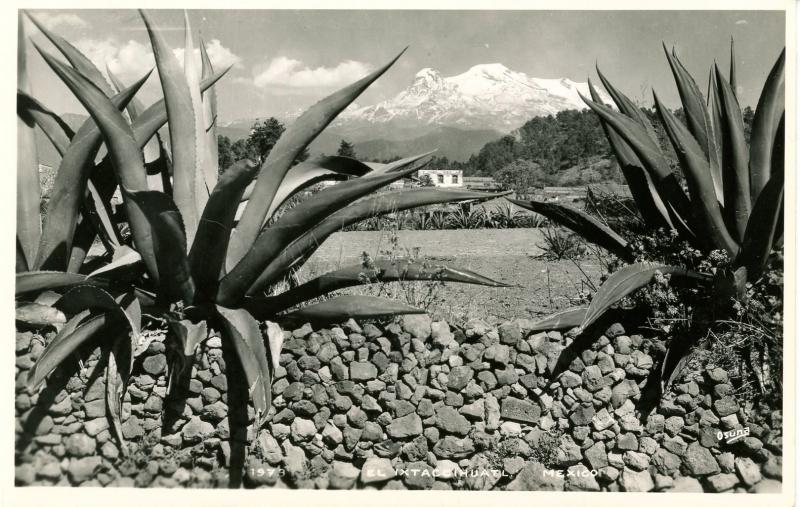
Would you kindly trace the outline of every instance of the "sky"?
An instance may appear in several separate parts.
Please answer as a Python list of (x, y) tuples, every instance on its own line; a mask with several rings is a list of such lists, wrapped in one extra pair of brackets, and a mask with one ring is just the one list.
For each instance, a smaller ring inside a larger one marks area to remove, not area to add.
[[(360, 107), (393, 97), (410, 83), (419, 70), (430, 66), (446, 76), (456, 75), (479, 63), (502, 63), (509, 68), (537, 78), (566, 78), (582, 82), (595, 77), (594, 62), (617, 87), (641, 104), (652, 104), (652, 88), (671, 106), (677, 106), (677, 94), (661, 43), (673, 47), (704, 92), (709, 69), (715, 59), (726, 74), (730, 59), (730, 37), (735, 38), (738, 91), (741, 104), (755, 107), (765, 78), (785, 42), (783, 11), (519, 11), (192, 10), (187, 13), (195, 42), (202, 35), (216, 69), (234, 65), (217, 86), (220, 122), (281, 114), (307, 108), (325, 96), (376, 69), (408, 46), (400, 60), (356, 101)], [(155, 66), (143, 22), (135, 10), (51, 10), (30, 12), (44, 24), (83, 51), (105, 73), (106, 66), (128, 84)], [(82, 113), (82, 108), (28, 43), (28, 70), (34, 96), (54, 111)], [(183, 59), (184, 12), (160, 9), (150, 14), (179, 58)], [(146, 104), (160, 98), (157, 74), (152, 75), (139, 95)], [(26, 33), (46, 50), (55, 51), (32, 24), (26, 22)]]

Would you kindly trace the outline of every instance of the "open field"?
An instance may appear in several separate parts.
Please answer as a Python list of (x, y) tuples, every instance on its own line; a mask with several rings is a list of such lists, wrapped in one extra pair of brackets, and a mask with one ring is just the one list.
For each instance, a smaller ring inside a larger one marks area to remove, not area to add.
[[(419, 253), (424, 258), (471, 270), (499, 281), (517, 286), (509, 288), (495, 288), (449, 283), (440, 290), (441, 299), (430, 308), (435, 317), (458, 321), (466, 315), (474, 317), (497, 317), (503, 319), (541, 316), (571, 305), (569, 300), (585, 287), (587, 279), (596, 284), (601, 274), (597, 261), (593, 259), (582, 260), (579, 267), (570, 261), (547, 261), (536, 258), (543, 252), (539, 246), (543, 241), (539, 229), (519, 229), (497, 230), (480, 229), (476, 230), (397, 231), (399, 255), (406, 249), (420, 248)], [(391, 232), (386, 231), (370, 232), (343, 232), (332, 235), (312, 257), (299, 274), (303, 280), (339, 267), (359, 263), (363, 251), (374, 258), (391, 247)], [(377, 288), (351, 288), (350, 293), (369, 293)]]

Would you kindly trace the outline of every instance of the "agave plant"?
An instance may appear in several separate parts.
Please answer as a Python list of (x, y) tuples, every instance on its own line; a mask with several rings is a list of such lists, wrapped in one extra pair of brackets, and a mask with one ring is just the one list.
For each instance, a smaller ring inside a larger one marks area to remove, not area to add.
[[(608, 81), (598, 68), (598, 74), (618, 110), (602, 104), (596, 90), (590, 85), (592, 100), (581, 97), (599, 117), (643, 221), (649, 230), (672, 231), (701, 252), (723, 251), (732, 262), (729, 268), (718, 270), (713, 276), (715, 299), (724, 305), (734, 298), (743, 298), (746, 284), (757, 280), (763, 273), (772, 250), (782, 241), (784, 174), (784, 52), (778, 57), (765, 82), (754, 117), (749, 146), (745, 139), (742, 113), (736, 95), (733, 43), (730, 70), (727, 80), (716, 63), (711, 70), (706, 98), (673, 50), (664, 49), (677, 86), (686, 122), (682, 124), (654, 93), (656, 110), (676, 154), (681, 176), (672, 172), (668, 157), (661, 149), (653, 127), (644, 112)], [(692, 272), (684, 267), (642, 262), (631, 264), (610, 275), (587, 308), (572, 309), (541, 322), (542, 326), (577, 327), (581, 332), (613, 305), (636, 290), (650, 283), (657, 273), (690, 278), (705, 284), (712, 280), (712, 274)], [(583, 211), (553, 203), (512, 200), (515, 204), (541, 214), (581, 235), (587, 240), (605, 248), (625, 261), (633, 262), (634, 252), (625, 238)], [(689, 350), (683, 342), (679, 347), (668, 350), (666, 363), (678, 364)], [(671, 380), (677, 372), (665, 372)]]
[[(64, 56), (69, 65), (37, 47), (45, 61), (91, 115), (75, 133), (60, 118), (30, 96), (25, 77), (25, 42), (20, 23), (18, 213), (16, 297), (18, 322), (29, 325), (53, 324), (59, 329), (27, 376), (29, 389), (38, 389), (55, 369), (91, 338), (102, 334), (111, 338), (100, 344), (108, 352), (106, 399), (119, 442), (122, 400), (134, 358), (148, 347), (141, 333), (143, 317), (168, 322), (169, 390), (188, 373), (197, 347), (214, 328), (238, 356), (253, 405), (257, 429), (264, 422), (271, 406), (271, 381), (284, 339), (279, 325), (267, 321), (265, 341), (258, 319), (290, 318), (321, 322), (422, 312), (395, 301), (359, 296), (339, 296), (291, 311), (295, 307), (341, 287), (378, 281), (430, 279), (429, 273), (411, 264), (401, 269), (382, 267), (366, 278), (350, 267), (330, 273), (281, 294), (274, 293), (286, 276), (300, 267), (329, 235), (363, 219), (432, 204), (476, 201), (498, 197), (486, 193), (429, 188), (369, 195), (420, 168), (425, 162), (423, 155), (372, 167), (348, 157), (320, 157), (294, 165), (296, 158), (330, 122), (398, 59), (316, 103), (289, 127), (260, 166), (242, 160), (218, 177), (215, 133), (216, 105), (212, 87), (227, 71), (215, 72), (201, 41), (202, 69), (195, 68), (192, 32), (185, 16), (185, 60), (183, 69), (149, 14), (141, 12), (154, 54), (164, 99), (144, 109), (134, 97), (150, 73), (126, 88), (112, 75), (116, 92), (93, 63), (68, 42), (30, 18)], [(34, 125), (40, 127), (62, 156), (44, 223), (40, 222), (38, 171), (33, 132)], [(301, 190), (323, 179), (347, 179), (315, 194), (277, 216), (280, 205)], [(503, 285), (466, 270), (442, 268), (441, 280), (499, 286)], [(116, 216), (110, 208), (110, 198), (119, 188), (124, 206)], [(95, 258), (87, 255), (98, 237), (107, 253)], [(168, 124), (169, 151), (156, 133)], [(103, 144), (108, 153), (98, 164), (94, 161)], [(120, 234), (120, 220), (131, 230), (127, 237)], [(156, 159), (146, 164), (143, 150)]]

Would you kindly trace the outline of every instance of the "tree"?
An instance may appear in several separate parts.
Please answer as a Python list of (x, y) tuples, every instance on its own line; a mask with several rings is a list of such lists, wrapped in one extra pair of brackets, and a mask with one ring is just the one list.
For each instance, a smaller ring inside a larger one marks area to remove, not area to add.
[(494, 173), (494, 179), (505, 188), (514, 191), (518, 196), (523, 197), (530, 193), (530, 189), (535, 187), (540, 188), (549, 183), (549, 178), (538, 164), (529, 160), (521, 159), (517, 159)]
[(425, 187), (433, 187), (434, 183), (430, 175), (428, 174), (422, 174), (419, 178), (419, 180), (420, 186)]
[(353, 144), (349, 143), (347, 140), (342, 139), (337, 152), (337, 155), (340, 156), (352, 158), (357, 158), (356, 155)]
[(218, 163), (219, 173), (221, 174), (236, 161), (232, 147), (231, 139), (223, 135), (217, 135), (218, 147)]
[[(271, 117), (263, 121), (257, 122), (254, 124), (247, 141), (249, 152), (254, 155), (259, 163), (263, 163), (285, 130), (284, 126), (278, 119)], [(300, 162), (306, 160), (309, 156), (307, 148), (295, 159), (294, 163)]]

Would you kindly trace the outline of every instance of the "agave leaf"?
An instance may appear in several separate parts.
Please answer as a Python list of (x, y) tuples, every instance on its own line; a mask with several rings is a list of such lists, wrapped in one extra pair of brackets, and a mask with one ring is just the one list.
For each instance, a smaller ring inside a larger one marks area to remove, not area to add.
[(762, 190), (770, 178), (771, 168), (771, 160), (775, 138), (784, 109), (784, 81), (785, 47), (770, 72), (762, 90), (754, 116), (750, 138), (750, 157), (749, 161), (750, 175), (750, 190), (751, 202), (755, 203)]
[(112, 90), (109, 84), (94, 63), (76, 48), (66, 40), (50, 31), (32, 15), (26, 12), (26, 15), (62, 54), (76, 71), (102, 91), (102, 93), (109, 97), (114, 95)]
[(172, 199), (164, 193), (152, 191), (131, 192), (123, 187), (123, 195), (134, 203), (144, 214), (152, 232), (152, 243), (157, 265), (157, 276), (155, 280), (161, 288), (158, 295), (165, 302), (172, 302), (180, 300), (189, 305), (194, 298), (195, 286), (191, 274), (186, 249), (186, 237), (181, 214)]
[(625, 260), (632, 260), (632, 254), (628, 247), (627, 241), (612, 230), (587, 213), (568, 206), (554, 203), (509, 199), (509, 201), (523, 208), (540, 214), (575, 232), (585, 239), (606, 249)]
[[(716, 78), (716, 74), (713, 66), (710, 68), (708, 89), (709, 89), (707, 101), (711, 120), (711, 125), (713, 132), (714, 142), (717, 152), (716, 156), (719, 163), (719, 171), (718, 180), (723, 181), (722, 172), (723, 156), (722, 152), (723, 138), (723, 125), (721, 104), (721, 100), (719, 94), (719, 87)], [(724, 205), (724, 191), (723, 194), (723, 200), (720, 202)]]
[(209, 177), (207, 173), (204, 160), (208, 155), (207, 148), (204, 143), (206, 139), (206, 125), (203, 101), (200, 90), (200, 76), (194, 56), (194, 44), (188, 12), (184, 10), (185, 45), (184, 54), (184, 73), (189, 92), (192, 109), (192, 115), (194, 128), (195, 158), (195, 174), (194, 178), (196, 206), (198, 221), (216, 180), (215, 173)]
[(268, 321), (265, 322), (267, 329), (267, 343), (268, 353), (271, 360), (272, 371), (275, 371), (279, 366), (280, 354), (281, 354), (284, 337), (283, 332), (278, 324)]
[(508, 285), (485, 277), (467, 269), (450, 267), (443, 265), (431, 265), (411, 259), (397, 259), (395, 260), (379, 260), (367, 267), (360, 264), (348, 266), (322, 275), (276, 296), (248, 299), (246, 305), (254, 316), (272, 315), (297, 304), (346, 287), (381, 282), (432, 280), (464, 283), (494, 287), (508, 287)]
[(738, 246), (728, 231), (719, 207), (709, 162), (700, 146), (691, 134), (660, 101), (658, 97), (654, 92), (654, 100), (663, 124), (677, 155), (686, 178), (695, 213), (695, 222), (701, 227), (701, 232), (698, 236), (698, 240), (709, 243), (710, 249), (725, 249), (732, 258), (738, 251)]
[(33, 302), (35, 303), (24, 303), (15, 307), (15, 321), (36, 327), (57, 326), (66, 323), (67, 319), (63, 312), (49, 305)]
[(585, 306), (580, 307), (569, 308), (556, 313), (542, 319), (534, 323), (530, 331), (534, 332), (539, 331), (543, 331), (569, 329), (580, 326), (584, 319), (588, 308)]
[(213, 190), (201, 217), (196, 237), (190, 251), (189, 258), (192, 274), (201, 293), (208, 295), (214, 294), (223, 267), (234, 218), (241, 195), (257, 173), (259, 167), (243, 160), (238, 162), (224, 173)]
[(208, 338), (208, 328), (207, 323), (204, 319), (196, 323), (186, 319), (181, 320), (171, 319), (167, 319), (168, 324), (173, 335), (177, 338), (179, 346), (179, 353), (177, 357), (178, 364), (170, 367), (167, 391), (172, 392), (175, 385), (177, 385), (177, 379), (193, 364), (195, 352), (199, 344)]
[[(209, 192), (213, 190), (217, 183), (219, 173), (218, 156), (218, 145), (216, 124), (217, 116), (217, 99), (216, 92), (212, 87), (202, 95), (204, 128), (204, 146), (207, 148), (203, 158), (203, 171), (206, 185)], [(214, 70), (206, 48), (205, 43), (201, 36), (200, 41), (200, 50), (202, 66), (201, 75), (202, 79), (207, 79), (213, 75)]]
[(390, 163), (365, 162), (366, 165), (370, 167), (373, 171), (367, 176), (371, 177), (396, 171), (406, 168), (411, 164), (417, 164), (418, 169), (425, 165), (429, 162), (428, 158), (437, 151), (433, 150), (428, 152), (401, 159)]
[(578, 329), (578, 333), (582, 332), (612, 306), (633, 292), (649, 284), (658, 271), (664, 275), (678, 276), (707, 281), (709, 276), (681, 267), (648, 262), (639, 262), (624, 267), (609, 276), (607, 280), (603, 283), (594, 297), (586, 312), (584, 319)]
[[(198, 210), (197, 177), (201, 166), (198, 163), (198, 134), (191, 90), (180, 64), (161, 33), (153, 24), (148, 13), (140, 9), (140, 14), (146, 26), (153, 50), (165, 99), (167, 115), (169, 119), (170, 147), (172, 152), (173, 174), (173, 198), (185, 224), (187, 243), (192, 244), (197, 229), (199, 214)], [(192, 60), (187, 56), (186, 61)]]
[(505, 195), (462, 190), (447, 190), (431, 188), (421, 188), (408, 191), (391, 192), (365, 198), (330, 215), (283, 250), (277, 258), (268, 265), (248, 291), (253, 295), (281, 277), (292, 264), (309, 255), (331, 234), (347, 226), (358, 222), (367, 218), (418, 207), (449, 202), (481, 201), (493, 199)]
[(603, 75), (598, 66), (596, 66), (597, 73), (603, 85), (609, 93), (622, 114), (627, 116), (642, 126), (647, 135), (656, 146), (658, 146), (658, 139), (654, 129), (648, 118), (638, 105), (637, 105), (625, 95), (613, 86), (607, 78)]
[(15, 271), (17, 274), (27, 272), (29, 269), (22, 246), (18, 236), (16, 239), (16, 258)]
[(61, 295), (54, 291), (45, 291), (39, 294), (38, 294), (34, 302), (40, 304), (51, 306), (53, 306), (58, 299), (60, 299)]
[(107, 281), (100, 278), (94, 278), (90, 279), (85, 275), (81, 274), (56, 271), (29, 271), (31, 272), (19, 273), (16, 276), (15, 295), (52, 289), (69, 287), (84, 284), (90, 284), (102, 287), (108, 285)]
[(122, 429), (122, 421), (123, 401), (133, 365), (133, 342), (120, 335), (113, 343), (108, 352), (106, 371), (106, 386), (105, 395), (107, 407), (107, 412), (111, 420), (111, 426), (119, 443), (123, 456), (128, 456), (128, 450)]
[(744, 127), (742, 115), (738, 102), (730, 85), (720, 73), (719, 67), (715, 67), (717, 81), (720, 93), (722, 112), (722, 150), (723, 156), (722, 163), (723, 185), (726, 218), (733, 235), (738, 242), (742, 241), (750, 212), (751, 205), (749, 184), (748, 148), (744, 135)]
[(286, 314), (285, 318), (303, 322), (324, 323), (332, 323), (341, 322), (349, 318), (364, 319), (379, 318), (407, 314), (416, 314), (425, 313), (424, 310), (412, 307), (398, 301), (369, 296), (351, 295), (343, 295), (301, 308)]
[(689, 338), (685, 336), (679, 336), (672, 339), (666, 348), (666, 352), (661, 365), (661, 392), (666, 393), (674, 382), (680, 375), (691, 356), (692, 350), (692, 344)]
[[(135, 96), (127, 105), (126, 110), (131, 123), (133, 124), (139, 117), (145, 109), (144, 105)], [(143, 148), (145, 162), (155, 160), (159, 157), (160, 139), (150, 139)], [(108, 77), (118, 94), (126, 88), (119, 78), (113, 73), (107, 65), (106, 68)]]
[(126, 245), (122, 245), (115, 251), (111, 262), (87, 275), (89, 277), (93, 277), (105, 273), (115, 273), (121, 270), (128, 269), (133, 266), (139, 266), (141, 263), (141, 255), (136, 251)]
[[(27, 110), (17, 110), (17, 164), (16, 187), (17, 239), (20, 246), (25, 266), (31, 267), (35, 266), (36, 256), (41, 234), (40, 201), (41, 197), (38, 164), (38, 157), (34, 129), (34, 120)], [(25, 36), (22, 17), (19, 16), (18, 36), (17, 81), (17, 89), (30, 95), (30, 86), (27, 74)]]
[(734, 40), (731, 36), (730, 49), (730, 59), (729, 82), (734, 96), (736, 96), (737, 90), (736, 67), (736, 59), (735, 55)]
[(236, 266), (221, 280), (217, 296), (220, 304), (234, 305), (240, 302), (250, 286), (269, 263), (277, 257), (288, 245), (326, 217), (362, 197), (412, 172), (416, 169), (413, 167), (373, 178), (358, 178), (327, 188), (312, 196), (285, 213), (268, 228), (262, 231), (252, 248)]
[(111, 218), (112, 212), (110, 208), (110, 202), (104, 200), (97, 189), (91, 181), (87, 181), (87, 195), (82, 209), (84, 216), (87, 220), (91, 221), (107, 249), (113, 254), (120, 246), (122, 242), (119, 231)]
[(401, 56), (402, 52), (387, 64), (365, 77), (325, 98), (304, 112), (281, 136), (264, 162), (253, 192), (253, 198), (248, 201), (239, 224), (232, 234), (227, 265), (234, 266), (246, 255), (258, 236), (271, 206), (280, 183), (297, 157), (327, 126), (343, 110), (351, 103), (373, 82), (379, 77)]
[[(167, 123), (168, 117), (166, 106), (163, 99), (154, 103), (138, 116), (132, 126), (135, 138), (140, 147), (144, 147), (157, 132)], [(201, 92), (205, 92), (210, 88), (229, 71), (231, 66), (210, 77), (201, 81), (200, 86)]]
[[(691, 214), (691, 205), (658, 145), (648, 136), (641, 125), (624, 115), (615, 111), (608, 107), (591, 101), (580, 95), (584, 102), (624, 139), (642, 162), (649, 173), (670, 215), (673, 224), (684, 236), (694, 237), (693, 226), (690, 220)], [(681, 228), (682, 223), (687, 225)]]
[(221, 318), (223, 331), (234, 346), (244, 371), (248, 386), (249, 394), (256, 412), (256, 428), (260, 428), (271, 406), (271, 397), (272, 371), (269, 364), (262, 334), (257, 321), (243, 309), (231, 309), (216, 305), (217, 310)]
[(31, 118), (41, 129), (45, 136), (49, 139), (60, 156), (64, 155), (74, 135), (72, 129), (57, 115), (25, 92), (17, 90), (17, 107), (18, 111), (24, 111), (23, 116)]
[(305, 188), (324, 180), (344, 180), (352, 176), (362, 176), (369, 173), (369, 167), (360, 161), (351, 158), (338, 156), (323, 156), (293, 166), (287, 173), (278, 190), (266, 218), (272, 217), (276, 209), (289, 198)]
[[(130, 127), (112, 102), (99, 89), (73, 70), (46, 53), (39, 50), (46, 61), (89, 112), (106, 141), (113, 164), (121, 183), (131, 189), (145, 189), (147, 184), (141, 153), (135, 143)], [(86, 158), (79, 160), (80, 164), (67, 165), (66, 154), (57, 175), (51, 200), (60, 203), (48, 214), (37, 266), (64, 267), (71, 252), (71, 244), (76, 222), (79, 205), (84, 196), (86, 183), (89, 177)], [(127, 211), (134, 240), (148, 267), (154, 267), (148, 231), (140, 213), (128, 207)], [(134, 91), (144, 83), (146, 77), (138, 82)], [(85, 139), (79, 131), (73, 144), (80, 138)]]
[[(644, 166), (630, 147), (607, 123), (604, 119), (599, 118), (603, 130), (614, 152), (621, 170), (627, 182), (632, 196), (643, 218), (648, 225), (656, 229), (662, 227), (673, 228), (668, 212), (655, 187), (649, 173), (645, 170)], [(591, 96), (594, 101), (600, 103), (602, 99), (589, 79), (588, 85)]]
[(99, 287), (88, 285), (74, 287), (67, 292), (53, 305), (58, 309), (68, 315), (75, 315), (87, 310), (103, 310), (112, 314), (116, 313), (123, 317), (129, 328), (133, 338), (137, 340), (140, 334), (141, 322), (141, 316), (139, 307), (132, 295), (124, 298), (114, 298), (111, 294)]
[(735, 261), (734, 266), (746, 266), (749, 280), (755, 280), (763, 271), (773, 247), (776, 237), (782, 233), (780, 229), (784, 203), (784, 176), (782, 172), (774, 174), (762, 191), (756, 201), (748, 222), (741, 251)]
[(706, 102), (695, 81), (674, 53), (671, 56), (665, 45), (663, 45), (664, 50), (672, 71), (679, 93), (684, 112), (686, 116), (688, 129), (694, 137), (709, 162), (710, 175), (717, 200), (721, 203), (725, 201), (722, 187), (722, 183), (720, 154), (713, 131), (710, 114)]
[(93, 336), (107, 324), (113, 321), (115, 317), (110, 314), (99, 314), (87, 319), (91, 312), (85, 311), (73, 317), (45, 348), (41, 356), (27, 373), (27, 385), (29, 390), (33, 391), (37, 390), (48, 375), (83, 343)]

